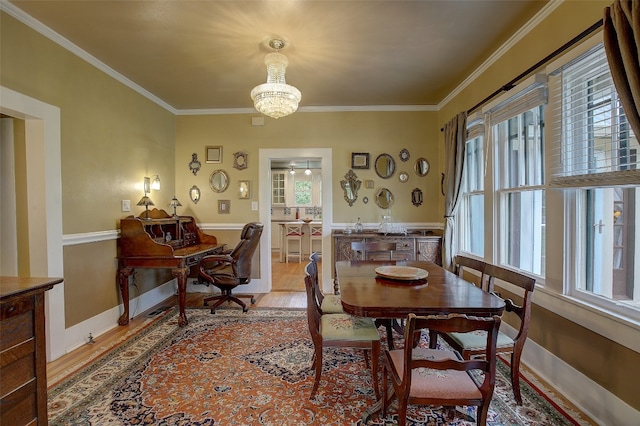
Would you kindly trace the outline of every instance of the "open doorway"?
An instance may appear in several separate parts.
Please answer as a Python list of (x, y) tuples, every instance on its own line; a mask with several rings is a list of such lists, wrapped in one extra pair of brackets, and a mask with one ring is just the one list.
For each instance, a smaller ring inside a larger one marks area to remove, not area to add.
[[(261, 289), (255, 292), (271, 292), (273, 283), (271, 258), (272, 250), (272, 236), (271, 173), (272, 162), (284, 162), (290, 159), (313, 159), (322, 170), (321, 188), (322, 226), (321, 250), (328, 261), (322, 262), (322, 285), (323, 291), (328, 291), (332, 288), (330, 264), (331, 254), (332, 193), (331, 184), (332, 169), (331, 164), (331, 148), (301, 148), (299, 149), (261, 149), (259, 155), (259, 200), (260, 220), (265, 226), (260, 245), (260, 251)], [(303, 258), (301, 263), (306, 264), (307, 259)]]

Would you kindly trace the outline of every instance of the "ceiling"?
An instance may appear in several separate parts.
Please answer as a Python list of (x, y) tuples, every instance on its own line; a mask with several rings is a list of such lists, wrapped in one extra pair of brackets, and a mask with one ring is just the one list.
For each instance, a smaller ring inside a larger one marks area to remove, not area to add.
[(253, 105), (249, 93), (253, 87), (266, 81), (265, 54), (269, 53), (268, 40), (281, 37), (287, 44), (282, 51), (290, 60), (285, 79), (302, 92), (301, 108), (323, 107), (436, 106), (489, 57), (504, 42), (547, 4), (548, 0), (351, 1), (290, 0), (286, 1), (200, 1), (178, 0), (110, 1), (58, 1), (8, 0), (11, 4), (5, 7), (19, 14), (26, 13), (175, 110), (251, 109)]

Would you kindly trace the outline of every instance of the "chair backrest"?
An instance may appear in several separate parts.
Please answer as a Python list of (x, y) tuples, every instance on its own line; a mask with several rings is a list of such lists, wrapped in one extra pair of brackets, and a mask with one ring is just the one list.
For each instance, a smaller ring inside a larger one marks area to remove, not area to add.
[(317, 277), (314, 282), (313, 273), (313, 262), (311, 262), (305, 266), (305, 276), (304, 278), (307, 297), (307, 310), (308, 324), (311, 336), (315, 344), (319, 338), (321, 341), (321, 336), (319, 330), (320, 326), (321, 310), (316, 293)]
[(531, 314), (531, 297), (535, 287), (536, 279), (520, 273), (495, 265), (487, 264), (484, 271), (488, 278), (488, 291), (493, 292), (496, 279), (506, 282), (518, 287), (522, 290), (522, 303), (518, 305), (510, 299), (505, 300), (505, 310), (516, 314), (520, 319), (520, 326), (519, 331), (514, 341), (516, 345), (524, 345), (527, 336)]
[(284, 224), (285, 228), (285, 237), (287, 237), (296, 236), (294, 237), (302, 236), (303, 233), (302, 228), (302, 224), (300, 223), (286, 223)]
[(256, 222), (246, 223), (241, 232), (241, 239), (235, 249), (231, 252), (230, 256), (234, 259), (233, 268), (234, 273), (243, 283), (247, 283), (251, 281), (252, 259), (260, 240), (263, 229), (263, 224)]
[(309, 257), (310, 261), (305, 268), (305, 274), (312, 277), (314, 285), (314, 289), (317, 300), (321, 307), (324, 296), (320, 288), (319, 280), (318, 267), (318, 252), (314, 252)]
[(382, 260), (379, 255), (384, 254), (386, 259), (388, 253), (388, 259), (393, 260), (393, 253), (397, 248), (397, 242), (388, 242), (372, 241), (368, 242), (360, 241), (353, 241), (351, 244), (351, 249), (354, 255), (354, 260), (370, 260), (368, 253), (376, 253), (376, 260)]
[[(404, 375), (402, 383), (408, 390), (411, 385), (411, 369), (428, 368), (438, 370), (456, 370), (461, 371), (480, 370), (485, 373), (483, 382), (478, 386), (483, 396), (492, 394), (495, 381), (496, 357), (496, 350), (498, 331), (501, 321), (499, 316), (487, 317), (475, 317), (459, 314), (424, 316), (418, 316), (409, 313), (405, 329), (404, 366)], [(413, 351), (421, 334), (414, 332), (421, 329), (433, 330), (439, 333), (486, 331), (486, 350), (484, 358), (476, 358), (469, 360), (465, 360), (460, 357), (456, 359), (437, 360), (433, 359), (418, 359), (413, 357)]]
[(310, 231), (310, 236), (322, 236), (322, 225), (321, 223), (319, 224), (310, 223), (309, 225)]
[(480, 272), (479, 286), (486, 291), (488, 287), (485, 281), (485, 268), (487, 264), (484, 261), (460, 255), (457, 255), (454, 260), (455, 268), (455, 272), (458, 276), (463, 277), (465, 271), (471, 269)]

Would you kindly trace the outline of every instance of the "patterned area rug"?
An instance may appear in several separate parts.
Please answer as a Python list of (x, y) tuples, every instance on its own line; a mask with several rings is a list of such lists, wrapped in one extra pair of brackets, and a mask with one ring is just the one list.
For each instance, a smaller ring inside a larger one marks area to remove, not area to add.
[[(213, 315), (206, 309), (188, 309), (189, 326), (181, 328), (177, 325), (175, 309), (171, 309), (160, 316), (154, 323), (50, 389), (48, 408), (50, 425), (388, 425), (397, 424), (394, 405), (388, 418), (382, 419), (375, 413), (370, 419), (366, 412), (375, 402), (369, 370), (364, 367), (362, 352), (345, 349), (325, 349), (323, 375), (316, 398), (308, 400), (313, 383), (311, 364), (313, 348), (304, 311), (252, 309), (244, 315), (240, 310), (219, 310)], [(513, 402), (507, 364), (498, 361), (498, 378), (489, 416), (488, 425), (569, 425), (586, 424), (579, 415), (553, 403), (553, 394), (525, 380), (522, 384), (523, 406), (519, 407)], [(475, 425), (475, 408), (459, 407), (453, 418), (451, 410), (410, 407), (408, 425)]]

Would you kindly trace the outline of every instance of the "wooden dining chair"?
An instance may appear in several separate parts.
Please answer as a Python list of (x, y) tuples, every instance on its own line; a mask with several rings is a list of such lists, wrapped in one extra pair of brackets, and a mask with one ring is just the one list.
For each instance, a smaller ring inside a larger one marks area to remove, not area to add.
[[(510, 299), (505, 300), (505, 311), (515, 314), (518, 323), (516, 336), (512, 338), (502, 332), (499, 333), (497, 343), (497, 354), (511, 354), (511, 367), (510, 376), (513, 389), (514, 397), (518, 405), (522, 405), (519, 377), (519, 372), (522, 352), (527, 338), (531, 314), (531, 299), (535, 286), (536, 279), (492, 264), (487, 264), (483, 273), (488, 277), (487, 290), (495, 294), (494, 287), (496, 279), (514, 285), (521, 293), (522, 301), (520, 306)], [(480, 333), (439, 333), (442, 338), (454, 349), (460, 352), (465, 359), (470, 359), (474, 357), (483, 356), (485, 352), (484, 345), (484, 336)]]
[(318, 275), (318, 252), (313, 252), (309, 258), (310, 262), (306, 267), (305, 271), (307, 275), (310, 275), (314, 281), (315, 291), (322, 314), (333, 313), (344, 313), (340, 295), (332, 294), (324, 294), (321, 290)]
[[(455, 270), (454, 272), (459, 276), (477, 284), (482, 290), (487, 290), (487, 284), (485, 278), (485, 268), (487, 264), (481, 260), (461, 255), (456, 255), (454, 259)], [(479, 281), (475, 277), (475, 273), (472, 278), (469, 274), (464, 274), (469, 270), (473, 270), (480, 273)]]
[[(455, 314), (436, 316), (418, 316), (409, 313), (404, 333), (405, 345), (403, 349), (385, 351), (383, 367), (383, 414), (385, 418), (390, 405), (394, 398), (398, 398), (398, 426), (406, 425), (407, 404), (432, 405), (448, 407), (463, 406), (478, 406), (476, 419), (477, 425), (485, 425), (488, 411), (494, 390), (496, 373), (496, 346), (500, 317), (471, 317), (460, 314)], [(441, 333), (483, 331), (485, 341), (483, 359), (466, 360), (454, 351), (415, 347), (420, 338), (419, 330), (426, 328)], [(483, 378), (476, 380), (470, 373), (474, 370), (482, 372)], [(394, 394), (388, 396), (387, 381), (391, 382)]]
[[(319, 387), (323, 365), (323, 351), (324, 347), (364, 349), (365, 362), (368, 368), (371, 364), (372, 382), (376, 398), (380, 397), (378, 382), (378, 368), (380, 353), (380, 337), (372, 319), (368, 318), (351, 316), (345, 313), (323, 314), (319, 305), (312, 271), (308, 268), (304, 279), (307, 297), (307, 315), (309, 329), (314, 346), (313, 362), (312, 367), (315, 371), (314, 384), (309, 399), (313, 399)], [(367, 355), (370, 350), (371, 358), (370, 363)]]

